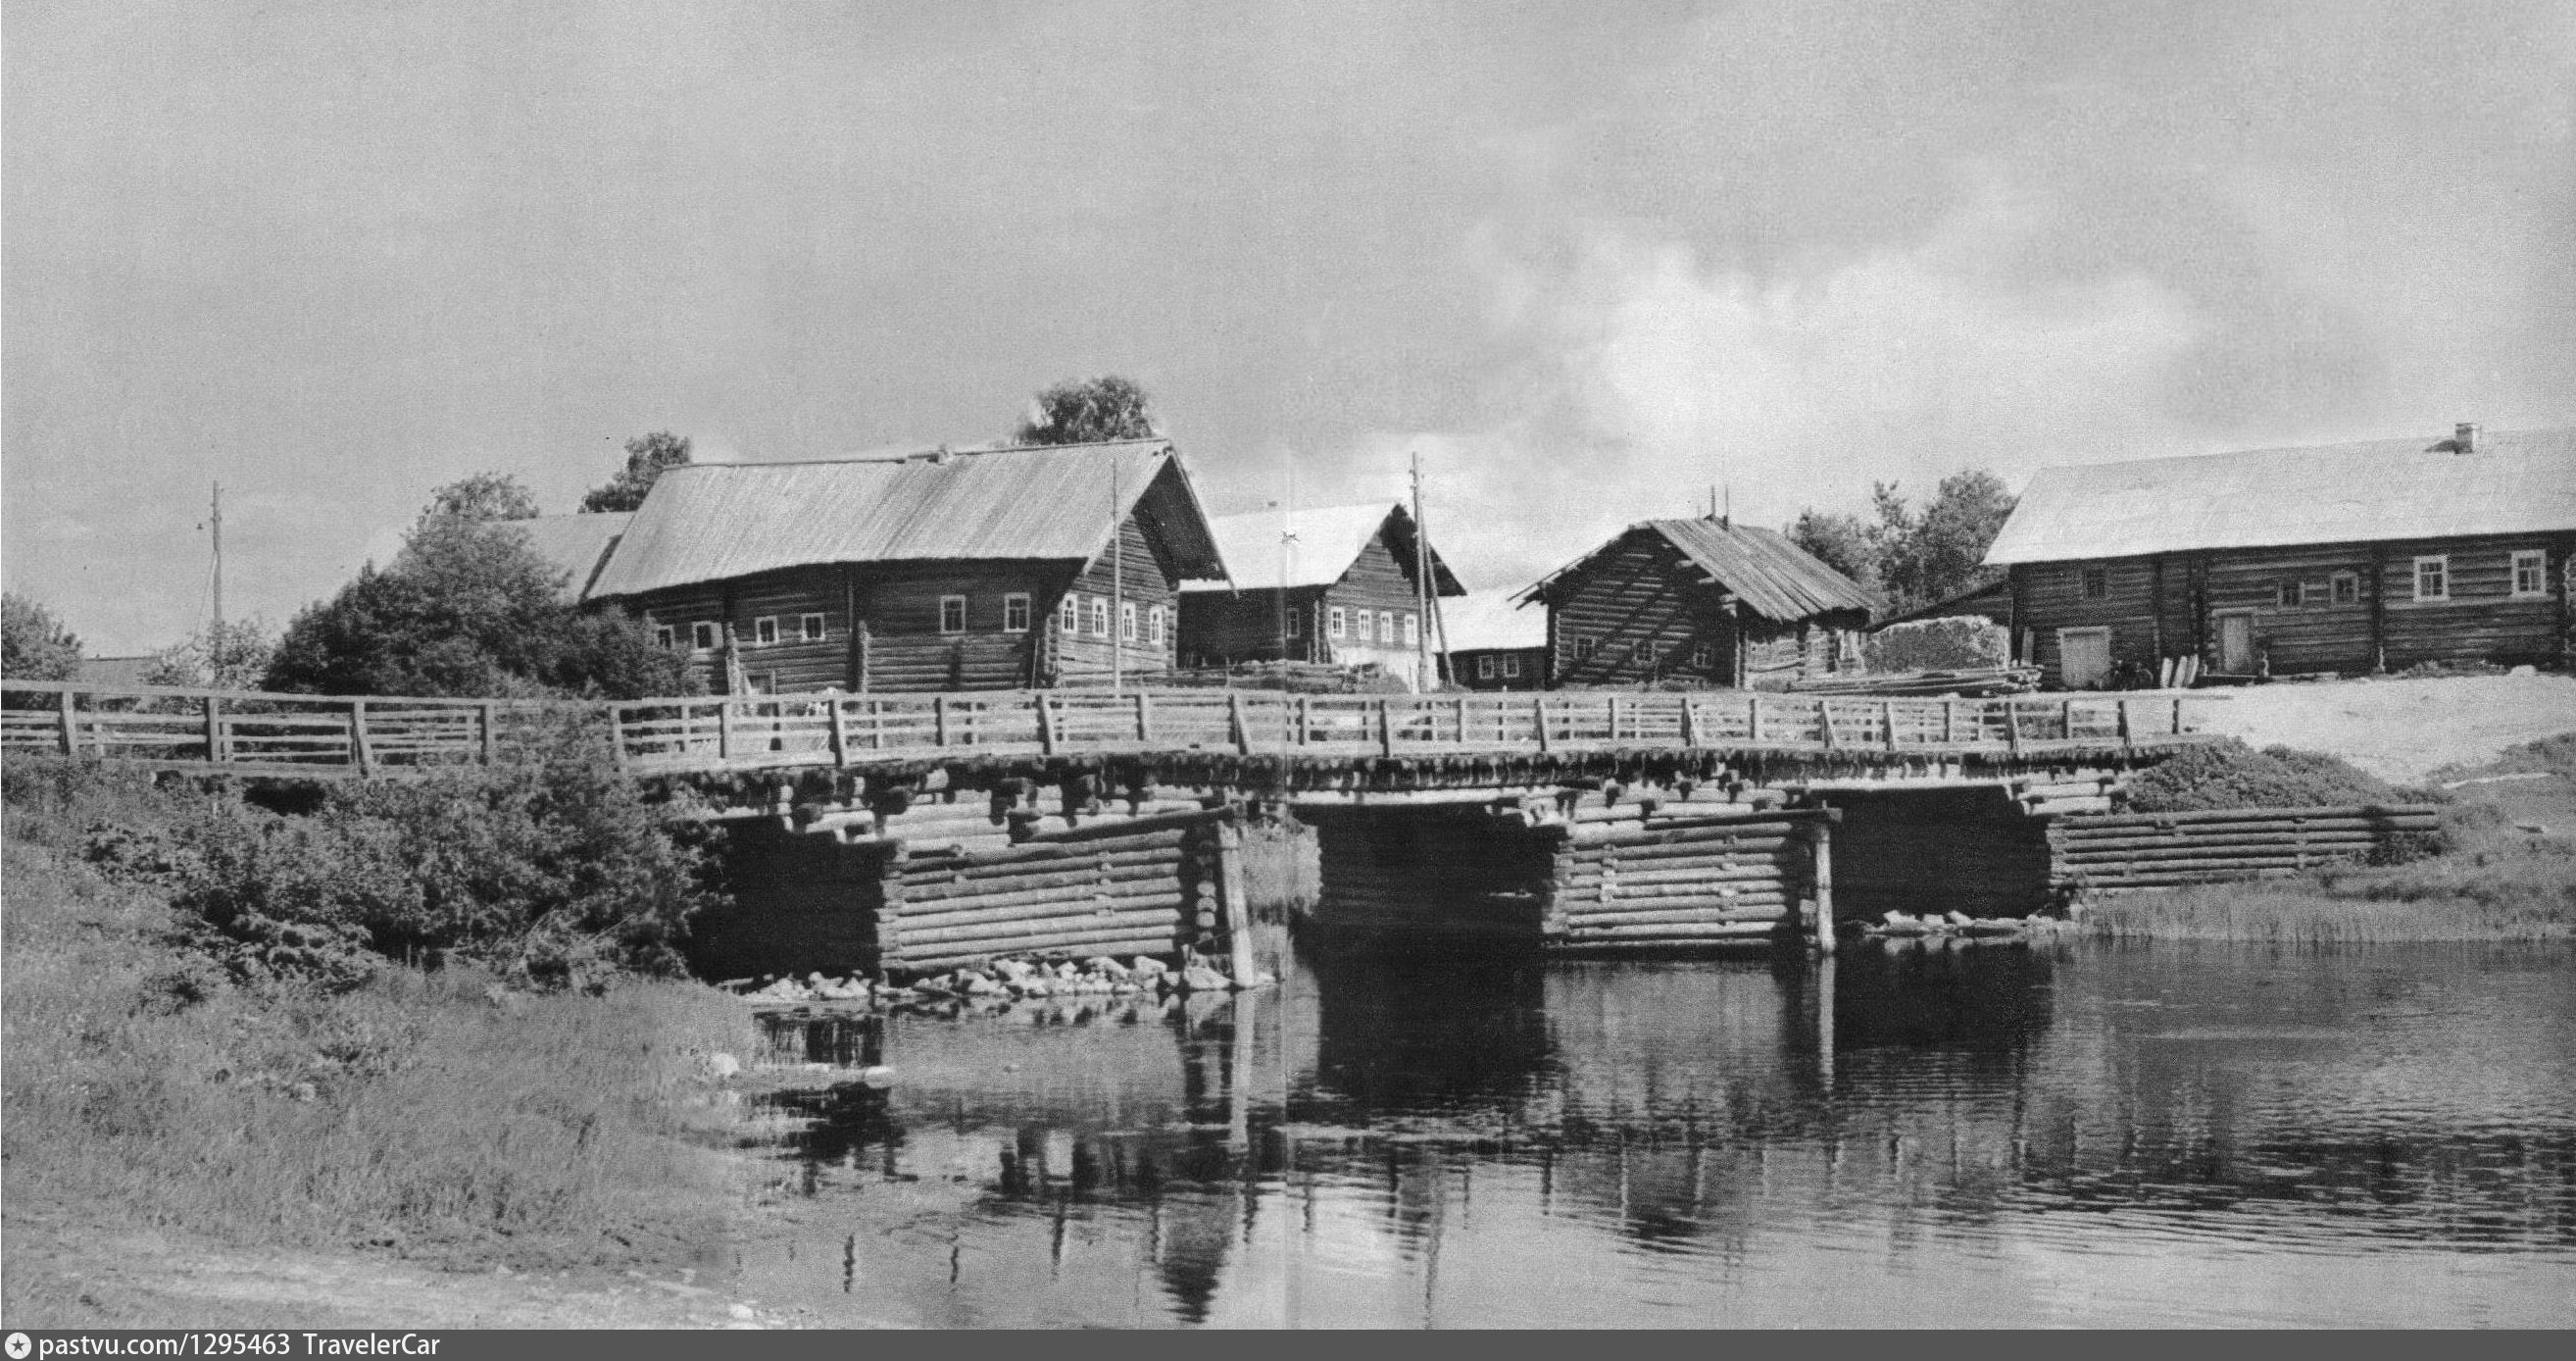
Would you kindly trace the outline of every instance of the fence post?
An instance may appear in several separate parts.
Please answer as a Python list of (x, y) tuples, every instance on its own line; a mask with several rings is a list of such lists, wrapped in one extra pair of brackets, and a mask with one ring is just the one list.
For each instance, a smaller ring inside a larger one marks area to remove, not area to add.
[(349, 728), (352, 764), (361, 776), (372, 774), (374, 767), (372, 747), (366, 728), (366, 701), (361, 698), (350, 700)]
[(1229, 689), (1228, 697), (1229, 736), (1238, 754), (1248, 755), (1251, 750), (1251, 742), (1240, 691)]
[(948, 745), (948, 725), (946, 695), (934, 695), (933, 703), (934, 723), (934, 745), (941, 747)]
[(1469, 707), (1467, 697), (1462, 694), (1454, 699), (1455, 716), (1458, 745), (1465, 746), (1468, 741), (1468, 719)]
[(2122, 697), (2117, 703), (2118, 732), (2124, 749), (2134, 746), (2131, 700)]
[(2006, 712), (2008, 748), (2014, 754), (2019, 754), (2022, 748), (2022, 736), (2018, 713), (2018, 701), (2008, 698), (2004, 702)]
[(1391, 724), (1391, 699), (1381, 698), (1377, 703), (1378, 733), (1379, 743), (1382, 755), (1391, 757), (1394, 751)]
[(1884, 722), (1886, 729), (1886, 745), (1888, 750), (1894, 751), (1899, 748), (1895, 700), (1885, 700), (1882, 705)]
[(848, 739), (846, 717), (843, 698), (837, 695), (828, 699), (830, 726), (830, 748), (835, 767), (845, 767), (848, 763)]
[(67, 687), (58, 693), (59, 738), (62, 751), (67, 756), (77, 754), (77, 738), (75, 702), (72, 690)]
[(205, 698), (204, 731), (209, 764), (220, 763), (226, 759), (224, 748), (222, 724), (222, 703), (221, 696), (209, 693)]
[(1296, 720), (1297, 726), (1296, 745), (1302, 747), (1310, 744), (1311, 730), (1310, 698), (1301, 694), (1296, 701)]
[(479, 705), (480, 729), (480, 762), (488, 767), (496, 763), (497, 751), (497, 703), (487, 700)]
[(1747, 694), (1747, 742), (1758, 742), (1762, 740), (1762, 730), (1760, 704), (1760, 696)]
[(1150, 744), (1152, 740), (1150, 717), (1150, 701), (1148, 693), (1140, 689), (1133, 695), (1137, 740), (1141, 743)]
[(1619, 695), (1613, 693), (1607, 697), (1608, 713), (1608, 735), (1611, 745), (1615, 747), (1619, 741), (1622, 708)]
[(1679, 728), (1681, 745), (1686, 748), (1698, 747), (1695, 713), (1694, 707), (1688, 694), (1680, 696)]
[(729, 761), (733, 753), (735, 721), (734, 713), (735, 701), (730, 696), (718, 699), (719, 709), (719, 748), (718, 753), (720, 761)]
[(2172, 735), (2179, 736), (2185, 732), (2183, 717), (2183, 699), (2177, 695), (2172, 701)]
[(1836, 747), (1836, 737), (1830, 705), (1830, 700), (1821, 697), (1816, 700), (1823, 746), (1827, 749)]
[(1550, 749), (1549, 716), (1547, 701), (1543, 693), (1534, 700), (1537, 748), (1540, 753), (1547, 753)]
[(2072, 698), (2061, 701), (2060, 707), (2061, 727), (2061, 738), (2071, 742), (2075, 736), (2073, 725), (2073, 702)]

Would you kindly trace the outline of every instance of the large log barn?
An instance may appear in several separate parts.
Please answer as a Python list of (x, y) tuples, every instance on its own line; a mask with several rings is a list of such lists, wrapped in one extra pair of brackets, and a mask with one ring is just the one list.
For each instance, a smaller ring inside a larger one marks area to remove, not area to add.
[(1378, 503), (1297, 510), (1287, 518), (1268, 512), (1217, 518), (1211, 528), (1233, 583), (1188, 582), (1181, 589), (1182, 655), (1198, 666), (1281, 659), (1348, 664), (1374, 662), (1417, 689), (1425, 629), (1417, 552), (1427, 558), (1434, 593), (1443, 598), (1466, 594), (1434, 549), (1418, 545), (1413, 518), (1399, 503)]
[(2463, 423), (2448, 440), (2400, 439), (2043, 469), (2034, 477), (1985, 559), (2009, 570), (2016, 655), (2042, 668), (2047, 682), (2073, 690), (2143, 683), (2161, 675), (2164, 661), (2197, 656), (2205, 677), (2394, 671), (2425, 663), (2564, 664), (2570, 647), (2569, 558), (2576, 541), (2576, 429), (2489, 433)]
[(1129, 682), (1150, 682), (1170, 669), (1175, 655), (1177, 585), (1182, 578), (1225, 575), (1207, 520), (1173, 445), (1160, 439), (797, 462), (689, 465), (665, 471), (625, 529), (585, 599), (620, 603), (648, 620), (665, 646), (686, 651), (714, 693), (751, 693), (987, 690), (1105, 684), (1115, 670)]
[(1518, 598), (1547, 605), (1550, 687), (1674, 682), (1752, 688), (1830, 672), (1843, 666), (1846, 643), (1866, 628), (1873, 602), (1856, 583), (1771, 529), (1733, 525), (1724, 518), (1641, 521), (1593, 552), (1530, 587)]

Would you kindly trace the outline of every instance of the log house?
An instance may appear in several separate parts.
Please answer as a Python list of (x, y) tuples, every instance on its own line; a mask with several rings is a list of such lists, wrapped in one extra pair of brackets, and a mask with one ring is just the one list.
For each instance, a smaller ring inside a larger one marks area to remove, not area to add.
[[(1285, 527), (1276, 511), (1221, 517), (1210, 524), (1232, 582), (1184, 582), (1181, 597), (1181, 653), (1190, 664), (1208, 666), (1281, 659), (1344, 664), (1374, 662), (1417, 689), (1421, 642), (1434, 622), (1422, 617), (1415, 523), (1402, 504), (1382, 502), (1292, 511)], [(1427, 553), (1434, 593), (1443, 599), (1467, 594), (1433, 548)]]
[(1733, 524), (1726, 518), (1642, 521), (1578, 561), (1535, 584), (1517, 598), (1547, 606), (1549, 686), (1629, 685), (1664, 681), (1755, 689), (1843, 668), (1848, 648), (1867, 626), (1873, 603), (1863, 588), (1773, 530)]

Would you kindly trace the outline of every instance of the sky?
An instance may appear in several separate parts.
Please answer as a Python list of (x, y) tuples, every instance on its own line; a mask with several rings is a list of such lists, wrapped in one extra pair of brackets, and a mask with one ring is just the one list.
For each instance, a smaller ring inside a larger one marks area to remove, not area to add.
[(570, 512), (646, 430), (689, 434), (701, 458), (791, 458), (999, 437), (1049, 382), (1115, 372), (1144, 384), (1213, 514), (1300, 504), (1395, 498), (1420, 454), (1434, 541), (1472, 588), (1520, 586), (1635, 520), (1704, 509), (1712, 486), (1738, 519), (1780, 526), (1803, 508), (1864, 512), (1874, 480), (1925, 496), (1943, 475), (2235, 448), (2566, 424), (2576, 417), (2576, 7), (2565, 3), (1581, 3), (767, 4), (11, 1), (0, 35), (0, 581), (47, 603), (102, 656), (175, 643), (207, 617), (209, 488), (224, 484), (225, 613), (280, 624), (389, 551), (436, 485), (486, 468), (520, 474), (547, 511)]

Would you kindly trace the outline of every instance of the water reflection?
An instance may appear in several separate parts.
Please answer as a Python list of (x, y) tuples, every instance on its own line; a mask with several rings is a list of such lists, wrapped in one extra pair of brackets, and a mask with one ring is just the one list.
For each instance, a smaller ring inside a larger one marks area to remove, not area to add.
[(1313, 962), (1276, 990), (1235, 1002), (1114, 1011), (1077, 1026), (1018, 1016), (784, 1021), (772, 1031), (772, 1062), (897, 1068), (891, 1092), (838, 1082), (770, 1099), (778, 1155), (795, 1164), (799, 1252), (754, 1244), (747, 1288), (764, 1300), (928, 1324), (1422, 1325), (2109, 1322), (2576, 1322), (2576, 964), (2566, 952), (2399, 947), (2325, 954), (2207, 947), (2134, 950), (1984, 947), (1953, 952), (1847, 950), (1826, 980), (1804, 960), (1552, 964), (1521, 958)]

